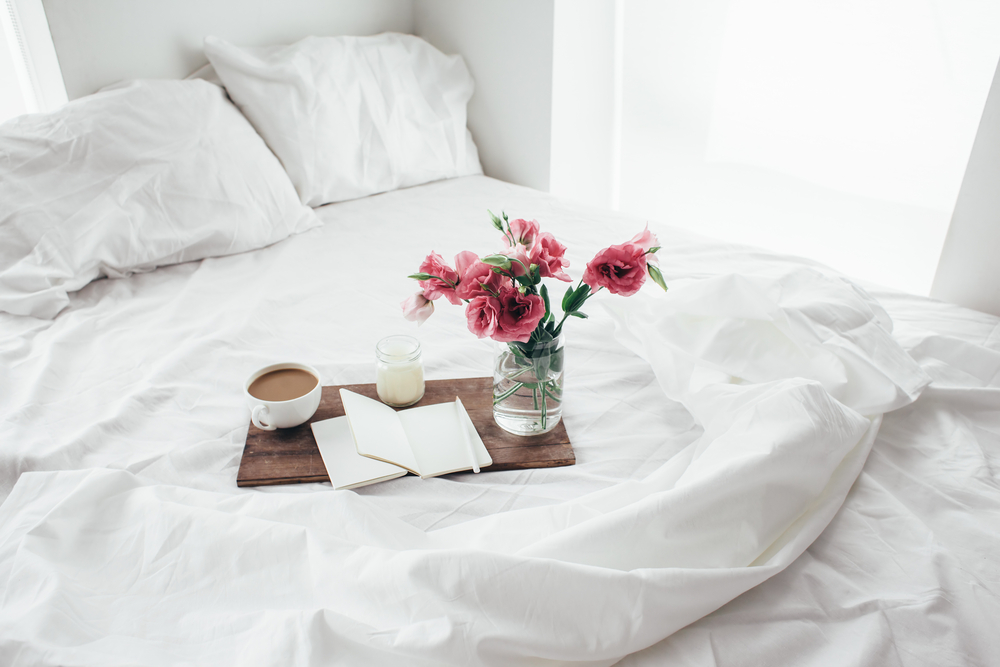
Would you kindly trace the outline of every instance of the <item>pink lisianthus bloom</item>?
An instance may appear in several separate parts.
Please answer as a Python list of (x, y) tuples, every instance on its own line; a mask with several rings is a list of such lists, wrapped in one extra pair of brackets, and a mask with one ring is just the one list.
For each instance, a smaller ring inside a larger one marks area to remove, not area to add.
[(504, 287), (500, 292), (498, 301), (502, 307), (497, 323), (496, 331), (491, 338), (499, 342), (528, 342), (532, 333), (545, 314), (544, 300), (540, 296), (523, 294), (518, 290), (511, 287)]
[(631, 296), (639, 290), (645, 281), (647, 268), (646, 255), (642, 247), (633, 243), (626, 243), (601, 250), (587, 266), (583, 276), (583, 282), (590, 286), (594, 292), (601, 288), (606, 288), (614, 295)]
[[(439, 277), (419, 281), (424, 297), (433, 301), (444, 295), (453, 305), (461, 305), (461, 300), (455, 293), (455, 287), (458, 283), (460, 276), (456, 271), (444, 263), (443, 257), (435, 252), (431, 252), (419, 267), (419, 273), (424, 273)], [(437, 279), (442, 278), (447, 282)]]
[(462, 251), (455, 256), (455, 267), (460, 279), (470, 267), (479, 262), (479, 257), (473, 251)]
[[(539, 233), (539, 223), (534, 220), (529, 221), (522, 219), (516, 219), (509, 222), (510, 231), (516, 244), (530, 247)], [(507, 246), (510, 246), (510, 240), (506, 239)]]
[(513, 275), (518, 276), (525, 275), (527, 268), (531, 265), (529, 247), (519, 243), (512, 248), (509, 248), (502, 253), (512, 260), (510, 270)]
[(551, 233), (545, 232), (539, 234), (536, 238), (529, 255), (530, 264), (535, 264), (539, 266), (539, 270), (541, 278), (552, 277), (562, 281), (571, 282), (571, 277), (562, 270), (569, 266), (569, 262), (564, 256), (567, 248), (556, 240)]
[(648, 262), (657, 265), (658, 261), (655, 253), (648, 253), (651, 248), (660, 246), (658, 239), (654, 233), (649, 230), (647, 222), (645, 229), (630, 240), (629, 243), (637, 245), (641, 247), (643, 251), (647, 253), (646, 258)]
[(456, 294), (459, 298), (471, 300), (475, 297), (492, 292), (494, 294), (498, 293), (504, 281), (504, 277), (493, 271), (491, 266), (479, 261), (477, 256), (476, 262), (469, 265), (462, 271)]
[(428, 319), (434, 310), (434, 303), (425, 297), (421, 290), (401, 303), (403, 311), (404, 318), (409, 321), (414, 321), (418, 323), (418, 326)]
[(471, 299), (466, 308), (466, 315), (468, 323), (468, 329), (479, 338), (492, 337), (497, 331), (499, 319), (502, 309), (499, 299), (489, 294), (484, 293)]

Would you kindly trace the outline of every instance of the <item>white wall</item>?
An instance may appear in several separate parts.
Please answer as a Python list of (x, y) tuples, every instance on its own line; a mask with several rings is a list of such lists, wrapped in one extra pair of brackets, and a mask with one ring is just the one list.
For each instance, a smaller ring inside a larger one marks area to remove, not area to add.
[(468, 124), (479, 149), (485, 173), (496, 178), (546, 191), (550, 188), (550, 167), (552, 140), (552, 97), (554, 0), (416, 0), (414, 6), (414, 32), (444, 52), (462, 54), (476, 82), (476, 91), (468, 107)]
[[(205, 63), (201, 40), (210, 33), (245, 46), (292, 42), (308, 34), (371, 34), (388, 30), (418, 34), (448, 53), (462, 53), (478, 85), (469, 107), (469, 126), (478, 144), (485, 173), (500, 179), (605, 206), (610, 202), (612, 151), (614, 0), (373, 0), (363, 3), (341, 0), (286, 0), (282, 2), (234, 0), (15, 0), (36, 15), (36, 27), (45, 28), (45, 14), (51, 31), (52, 60), (58, 59), (69, 100), (88, 94), (114, 82), (131, 78), (182, 78)], [(558, 84), (554, 87), (554, 63), (558, 63)]]
[(1000, 64), (998, 64), (950, 224), (930, 296), (1000, 316), (1000, 211)]
[(554, 195), (606, 208), (613, 207), (615, 171), (617, 156), (616, 135), (616, 96), (619, 92), (616, 87), (616, 8), (619, 3), (614, 0), (555, 0), (554, 13), (550, 174), (549, 191)]
[(385, 31), (413, 32), (413, 0), (368, 0), (364, 2), (320, 0), (247, 1), (243, 0), (43, 0), (69, 98), (73, 99), (93, 92), (106, 85), (128, 78), (182, 78), (207, 62), (201, 46), (205, 35), (214, 34), (242, 46), (289, 43), (311, 34), (372, 34)]
[(477, 141), (484, 167), (488, 175), (543, 190), (549, 189), (552, 137), (553, 0), (369, 0), (363, 3), (346, 0), (210, 0), (13, 0), (43, 19), (35, 25), (45, 30), (54, 63), (56, 53), (69, 99), (74, 99), (126, 78), (182, 78), (205, 63), (201, 42), (206, 34), (215, 34), (242, 46), (288, 43), (310, 34), (372, 34), (388, 30), (419, 34), (447, 53), (463, 53), (479, 87), (469, 106), (469, 125)]

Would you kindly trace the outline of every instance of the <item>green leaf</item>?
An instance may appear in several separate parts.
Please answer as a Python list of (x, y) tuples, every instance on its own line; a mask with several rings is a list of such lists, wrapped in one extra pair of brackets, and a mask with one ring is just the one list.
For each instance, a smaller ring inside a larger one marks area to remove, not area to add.
[(519, 284), (525, 287), (531, 287), (533, 284), (532, 279), (526, 275), (516, 276), (515, 279)]
[(651, 264), (647, 264), (648, 272), (652, 280), (658, 284), (664, 291), (667, 291), (667, 286), (660, 270), (655, 266)]
[(501, 268), (506, 270), (510, 268), (511, 262), (507, 256), (500, 254), (484, 256), (480, 261), (488, 265)]
[(544, 322), (552, 318), (550, 303), (548, 292), (546, 285), (542, 284), (539, 290), (541, 298), (542, 297), (545, 308), (545, 314)]
[(574, 311), (569, 313), (571, 316), (583, 319), (588, 319), (589, 316), (582, 312), (578, 311)]
[(568, 306), (564, 311), (570, 313), (579, 310), (579, 309), (590, 295), (590, 286), (586, 284), (582, 284), (576, 291)]
[(661, 249), (660, 245), (655, 247), (652, 247), (646, 252), (650, 254), (656, 253), (659, 250)]
[(508, 344), (509, 348), (515, 355), (520, 356), (525, 356), (526, 352), (526, 344), (518, 341), (513, 341)]
[[(543, 390), (543, 384), (548, 378), (550, 369), (551, 357), (550, 355), (544, 355), (533, 360), (534, 373), (536, 378), (539, 382), (539, 389)], [(542, 399), (544, 402), (544, 393)]]
[(572, 298), (574, 292), (574, 288), (570, 285), (567, 290), (562, 300), (561, 305), (563, 312), (568, 312), (568, 306)]
[[(560, 348), (552, 352), (550, 359), (550, 367), (553, 373), (559, 374), (558, 373), (562, 372), (564, 357), (564, 348)], [(553, 396), (553, 398), (558, 398), (557, 396)], [(551, 389), (549, 389), (549, 390), (551, 394)]]
[(406, 277), (413, 279), (423, 281), (429, 280), (433, 277), (429, 274), (425, 273), (415, 273)]

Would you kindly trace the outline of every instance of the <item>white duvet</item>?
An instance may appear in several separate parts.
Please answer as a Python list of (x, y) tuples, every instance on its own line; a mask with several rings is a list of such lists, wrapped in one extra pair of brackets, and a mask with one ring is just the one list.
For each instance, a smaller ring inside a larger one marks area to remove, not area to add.
[[(1000, 546), (1000, 492), (995, 471), (1000, 451), (1000, 338), (996, 319), (926, 301), (885, 294), (877, 299), (819, 267), (687, 237), (660, 226), (660, 261), (672, 290), (625, 300), (596, 297), (591, 319), (569, 330), (565, 422), (578, 456), (573, 468), (457, 475), (423, 481), (410, 476), (354, 492), (313, 485), (253, 490), (234, 486), (248, 418), (239, 388), (249, 371), (275, 360), (303, 360), (320, 369), (325, 384), (373, 381), (373, 343), (386, 334), (411, 330), (397, 304), (413, 290), (404, 277), (431, 248), (446, 255), (495, 242), (484, 208), (535, 218), (569, 245), (574, 277), (594, 251), (638, 232), (638, 221), (568, 205), (525, 189), (474, 176), (321, 208), (324, 226), (257, 252), (158, 269), (154, 273), (92, 283), (55, 322), (5, 316), (0, 321), (0, 493), (8, 496), (0, 508), (0, 662), (7, 664), (429, 664), (613, 664), (625, 656), (630, 664), (987, 664), (1000, 650), (991, 628), (1000, 618), (1000, 573), (992, 555)], [(418, 331), (429, 378), (488, 375), (491, 349), (465, 330), (460, 310), (442, 308)]]

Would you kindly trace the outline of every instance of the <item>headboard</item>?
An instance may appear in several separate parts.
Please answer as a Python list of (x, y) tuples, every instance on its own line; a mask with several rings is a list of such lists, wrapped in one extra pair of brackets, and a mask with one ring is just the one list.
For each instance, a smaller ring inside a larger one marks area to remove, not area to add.
[[(418, 34), (444, 52), (462, 54), (477, 84), (468, 111), (468, 123), (478, 147), (486, 175), (545, 191), (549, 190), (552, 113), (553, 20), (555, 0), (248, 0), (13, 0), (20, 8), (26, 30), (34, 35), (38, 52), (52, 57), (36, 58), (42, 65), (51, 62), (44, 73), (70, 101), (121, 80), (132, 78), (183, 78), (204, 64), (203, 38), (210, 33), (242, 46), (291, 43), (308, 35), (373, 34), (388, 31)], [(53, 94), (49, 109), (62, 104)]]
[(204, 0), (42, 0), (69, 100), (89, 94), (106, 85), (128, 78), (182, 78), (207, 62), (201, 49), (203, 38), (210, 33), (244, 46), (290, 43), (307, 35), (368, 34), (390, 31), (409, 33), (413, 32), (413, 5), (411, 0), (367, 0), (360, 2), (344, 0)]

